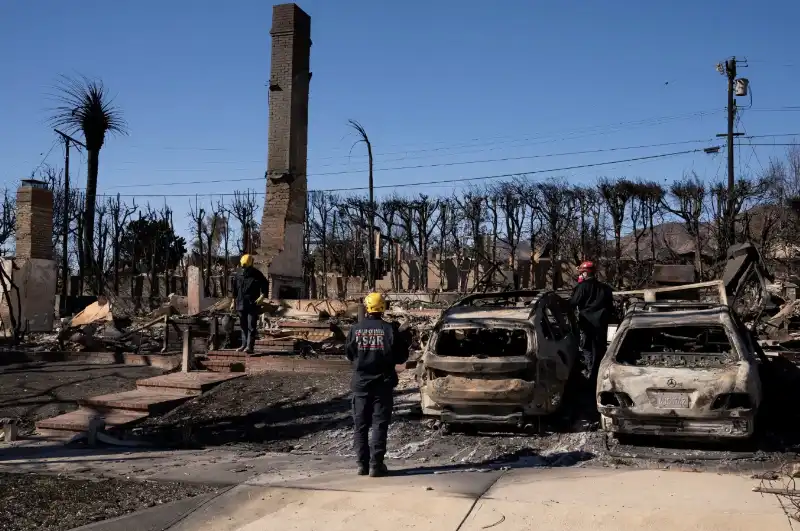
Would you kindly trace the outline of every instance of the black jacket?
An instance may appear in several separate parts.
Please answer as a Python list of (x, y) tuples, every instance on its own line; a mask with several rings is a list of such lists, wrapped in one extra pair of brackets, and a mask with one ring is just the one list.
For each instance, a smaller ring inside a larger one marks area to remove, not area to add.
[(239, 270), (234, 277), (233, 282), (233, 295), (235, 299), (235, 307), (237, 311), (252, 311), (256, 309), (256, 301), (260, 295), (268, 298), (268, 282), (264, 275), (256, 267), (247, 267)]
[(405, 363), (409, 356), (409, 342), (405, 334), (400, 332), (396, 324), (391, 323), (368, 316), (363, 321), (352, 326), (349, 332), (345, 347), (346, 356), (353, 364), (352, 391), (357, 392), (366, 392), (390, 389), (396, 386), (398, 382), (395, 365)]
[(570, 299), (570, 304), (578, 309), (581, 317), (594, 327), (604, 327), (608, 326), (614, 310), (613, 301), (613, 292), (611, 287), (591, 276), (576, 286)]

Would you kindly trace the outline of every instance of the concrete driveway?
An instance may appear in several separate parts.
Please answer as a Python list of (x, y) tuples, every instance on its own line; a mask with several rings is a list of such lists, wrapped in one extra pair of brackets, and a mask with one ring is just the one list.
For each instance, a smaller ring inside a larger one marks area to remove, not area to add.
[(521, 469), (485, 472), (416, 473), (380, 479), (353, 477), (351, 473), (334, 472), (311, 478), (273, 483), (271, 475), (257, 477), (218, 497), (170, 528), (177, 531), (257, 531), (279, 529), (288, 531), (419, 530), (445, 531), (522, 530), (552, 531), (591, 529), (595, 531), (627, 530), (668, 531), (682, 530), (711, 531), (792, 530), (791, 525), (776, 496), (752, 492), (755, 481), (741, 476), (654, 470), (621, 470), (595, 468)]
[(441, 531), (519, 530), (668, 531), (785, 531), (800, 528), (787, 517), (779, 497), (751, 491), (762, 482), (746, 475), (632, 468), (604, 468), (591, 463), (559, 468), (526, 468), (524, 458), (510, 469), (456, 469), (405, 462), (392, 477), (376, 479), (355, 476), (350, 458), (235, 451), (224, 449), (172, 451), (73, 449), (57, 447), (4, 447), (0, 471), (97, 475), (143, 479), (215, 483), (223, 487), (219, 493), (200, 496), (84, 527), (84, 531), (292, 531), (370, 531), (426, 530)]

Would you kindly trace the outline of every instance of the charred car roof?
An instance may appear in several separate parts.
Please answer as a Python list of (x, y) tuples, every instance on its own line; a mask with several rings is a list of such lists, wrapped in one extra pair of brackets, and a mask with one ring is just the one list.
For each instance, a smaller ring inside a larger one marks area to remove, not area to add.
[(726, 316), (733, 317), (733, 313), (729, 306), (704, 304), (700, 303), (693, 307), (681, 303), (673, 306), (659, 303), (635, 305), (626, 312), (625, 320), (629, 321), (629, 326), (636, 328), (644, 328), (654, 326), (667, 326), (675, 324), (704, 324), (721, 322)]
[(463, 298), (456, 302), (443, 312), (441, 321), (447, 323), (487, 320), (528, 321), (535, 307), (536, 303), (542, 295), (549, 292), (541, 291), (525, 290), (494, 293), (473, 294)]

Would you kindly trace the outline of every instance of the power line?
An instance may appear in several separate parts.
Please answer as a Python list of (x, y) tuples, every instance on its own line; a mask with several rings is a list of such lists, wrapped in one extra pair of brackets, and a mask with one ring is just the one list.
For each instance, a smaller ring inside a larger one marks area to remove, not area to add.
[(740, 145), (747, 146), (773, 146), (777, 147), (784, 146), (800, 146), (800, 143), (748, 143), (746, 144), (742, 144)]
[(800, 111), (800, 106), (783, 106), (785, 107), (769, 108), (758, 108), (748, 109), (749, 111), (754, 112), (793, 112)]
[[(702, 143), (712, 141), (710, 139), (693, 140), (611, 148), (605, 148), (549, 154), (545, 154), (466, 161), (460, 161), (393, 167), (374, 168), (374, 171), (391, 171), (455, 166), (521, 160), (590, 154), (657, 147)], [(150, 186), (173, 186), (203, 184), (256, 181), (263, 181), (264, 177), (254, 178), (224, 179), (186, 181), (163, 183), (118, 185), (109, 188), (128, 188)], [(368, 169), (350, 170), (309, 174), (309, 177), (329, 176), (359, 173), (366, 173)]]
[(52, 152), (55, 147), (57, 143), (59, 143), (58, 139), (56, 139), (51, 146), (39, 164), (31, 173), (31, 175), (33, 175), (43, 166), (45, 162)]
[[(602, 126), (590, 126), (562, 132), (543, 135), (527, 136), (520, 138), (506, 136), (483, 138), (476, 138), (468, 140), (469, 144), (465, 144), (446, 147), (421, 149), (417, 150), (405, 150), (373, 154), (377, 157), (391, 155), (428, 152), (434, 152), (465, 147), (475, 147), (495, 144), (501, 144), (517, 142), (526, 142), (533, 140), (552, 139), (545, 142), (536, 142), (536, 144), (558, 141), (570, 138), (579, 138), (594, 134), (599, 130), (636, 127), (638, 125), (660, 125), (671, 120), (694, 117), (700, 117), (721, 112), (722, 108), (717, 110), (701, 111), (625, 122), (621, 122)], [(316, 158), (312, 160), (322, 160), (345, 157), (350, 158), (349, 154), (345, 156), (334, 156)], [(499, 141), (491, 140), (508, 138), (511, 140)], [(587, 133), (582, 135), (574, 136), (580, 133)], [(528, 144), (514, 147), (522, 147)], [(479, 143), (474, 146), (474, 142)]]
[[(704, 152), (704, 149), (690, 150), (661, 154), (645, 156), (619, 160), (584, 164), (544, 170), (536, 170), (504, 174), (499, 175), (452, 179), (433, 181), (414, 183), (405, 183), (401, 186), (413, 186), (429, 184), (442, 184), (501, 178), (522, 177), (535, 174), (556, 172), (557, 171), (567, 171), (586, 168), (604, 166), (614, 164), (630, 162), (663, 158), (686, 154)], [(351, 191), (367, 189), (365, 187), (318, 190), (315, 191), (329, 192)], [(399, 185), (380, 185), (373, 188), (393, 188)]]
[[(462, 182), (470, 182), (503, 178), (525, 177), (530, 175), (605, 166), (623, 163), (658, 159), (688, 154), (705, 152), (705, 149), (694, 149), (689, 150), (616, 160), (546, 169), (542, 170), (533, 170), (511, 173), (439, 180), (397, 184), (391, 184), (374, 186), (375, 189), (395, 188), (399, 186), (407, 187), (457, 183)], [(195, 194), (169, 194), (170, 197), (218, 197), (235, 196), (235, 193), (217, 193)], [(367, 190), (366, 186), (345, 188), (308, 190), (310, 192), (338, 192)], [(123, 197), (166, 197), (166, 194), (118, 194)], [(117, 194), (98, 194), (98, 197), (115, 197)], [(264, 192), (255, 192), (260, 195), (264, 195)]]
[[(669, 115), (603, 125), (588, 126), (574, 129), (570, 129), (543, 134), (526, 135), (520, 138), (508, 135), (489, 137), (480, 137), (464, 140), (458, 143), (435, 148), (409, 149), (388, 152), (374, 153), (374, 157), (414, 153), (434, 152), (471, 147), (477, 142), (477, 147), (489, 144), (498, 144), (555, 138), (565, 136), (570, 136), (580, 133), (589, 132), (593, 133), (599, 130), (604, 130), (612, 128), (661, 125), (670, 121), (688, 118), (701, 117), (718, 113), (724, 109), (712, 109), (673, 115)], [(233, 151), (229, 148), (214, 147), (134, 146), (129, 146), (135, 149), (157, 149), (181, 151), (215, 151), (220, 152)], [(362, 155), (334, 155), (322, 157), (310, 157), (310, 160), (327, 160), (339, 158), (362, 158)], [(383, 147), (408, 146), (419, 145), (415, 143), (405, 144), (399, 143), (393, 144), (383, 144)], [(425, 142), (426, 146), (446, 143), (447, 141)]]
[[(454, 153), (440, 154), (430, 154), (418, 156), (402, 157), (391, 159), (379, 159), (379, 155), (374, 155), (376, 162), (394, 162), (408, 160), (413, 160), (444, 156), (450, 157), (469, 154), (500, 150), (521, 148), (533, 145), (539, 145), (552, 142), (553, 141), (547, 141), (543, 142), (528, 142), (513, 146), (498, 146), (481, 149), (474, 149)], [(221, 161), (203, 161), (202, 165), (221, 165), (244, 164), (263, 164), (263, 159), (257, 160)], [(744, 138), (772, 137), (787, 136), (800, 136), (800, 133), (784, 133), (779, 134), (748, 136)], [(335, 163), (323, 164), (320, 165), (314, 164), (315, 167), (324, 167), (347, 166), (351, 162), (339, 162)], [(154, 171), (205, 171), (201, 168), (181, 169), (177, 168), (169, 168)], [(135, 165), (141, 164), (141, 161), (123, 161), (118, 164)], [(512, 142), (524, 142), (523, 138)], [(250, 171), (246, 168), (242, 168), (238, 171)], [(360, 159), (364, 157), (360, 156), (352, 157)], [(441, 148), (444, 149), (456, 149), (454, 148)], [(410, 151), (407, 153), (414, 153), (414, 151)], [(591, 132), (591, 136), (596, 135)], [(429, 150), (419, 150), (420, 152)]]

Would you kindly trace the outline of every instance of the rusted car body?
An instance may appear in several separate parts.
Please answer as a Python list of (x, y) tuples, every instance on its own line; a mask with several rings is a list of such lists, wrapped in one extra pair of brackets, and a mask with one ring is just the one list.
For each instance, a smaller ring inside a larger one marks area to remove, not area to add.
[(578, 357), (575, 318), (570, 314), (568, 301), (553, 292), (517, 291), (504, 293), (470, 295), (448, 308), (437, 322), (418, 366), (418, 374), (423, 414), (440, 417), (442, 421), (452, 423), (494, 423), (523, 424), (526, 416), (550, 414), (560, 406), (565, 387)]
[(757, 347), (753, 338), (728, 306), (715, 304), (666, 302), (662, 303), (641, 303), (629, 309), (616, 331), (599, 369), (596, 398), (604, 431), (621, 434), (641, 434), (701, 438), (748, 438), (753, 434), (755, 419), (762, 396)]

